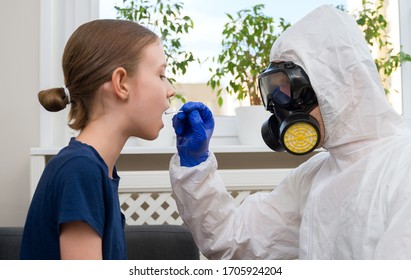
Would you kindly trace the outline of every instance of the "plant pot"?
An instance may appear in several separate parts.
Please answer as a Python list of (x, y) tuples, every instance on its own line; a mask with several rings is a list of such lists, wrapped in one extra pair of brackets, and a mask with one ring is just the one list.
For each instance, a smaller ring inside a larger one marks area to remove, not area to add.
[(241, 145), (262, 146), (266, 145), (262, 137), (261, 132), (261, 127), (264, 122), (271, 116), (271, 113), (265, 110), (264, 106), (260, 105), (255, 105), (251, 106), (241, 106), (236, 108), (236, 121), (238, 133), (239, 140)]

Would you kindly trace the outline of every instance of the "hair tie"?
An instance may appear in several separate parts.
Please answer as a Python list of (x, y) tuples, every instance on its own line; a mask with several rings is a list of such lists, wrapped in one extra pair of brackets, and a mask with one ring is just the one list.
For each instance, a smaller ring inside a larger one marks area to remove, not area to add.
[(65, 86), (63, 86), (64, 91), (67, 98), (67, 104), (70, 104), (71, 102), (70, 93), (67, 87)]

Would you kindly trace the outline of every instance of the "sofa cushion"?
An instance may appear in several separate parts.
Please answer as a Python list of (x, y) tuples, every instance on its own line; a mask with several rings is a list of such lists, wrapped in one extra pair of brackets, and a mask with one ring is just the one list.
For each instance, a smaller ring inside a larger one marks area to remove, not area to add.
[(16, 260), (20, 259), (20, 252), (23, 229), (22, 227), (0, 227), (0, 260)]
[(153, 260), (168, 260), (199, 259), (199, 251), (195, 243), (191, 233), (185, 226), (171, 225), (143, 225), (135, 226), (126, 226), (125, 232), (127, 247), (127, 255), (130, 260), (144, 259)]
[[(148, 260), (164, 260), (199, 259), (199, 251), (194, 241), (190, 232), (185, 226), (173, 225), (127, 225), (125, 229), (127, 251), (128, 259), (133, 260), (145, 259)], [(21, 242), (23, 231), (23, 227), (0, 227), (0, 260), (16, 260), (20, 259), (20, 254)]]

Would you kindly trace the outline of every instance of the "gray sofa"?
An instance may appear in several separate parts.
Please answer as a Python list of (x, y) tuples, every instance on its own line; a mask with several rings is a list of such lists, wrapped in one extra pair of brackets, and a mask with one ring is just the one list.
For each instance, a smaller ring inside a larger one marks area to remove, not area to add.
[[(128, 259), (133, 260), (138, 260), (142, 259), (153, 260), (172, 260), (199, 259), (199, 251), (190, 232), (185, 226), (171, 225), (133, 225), (131, 226), (126, 226), (125, 232), (126, 238)], [(23, 229), (22, 227), (0, 227), (0, 260), (18, 260), (19, 258), (21, 241)]]

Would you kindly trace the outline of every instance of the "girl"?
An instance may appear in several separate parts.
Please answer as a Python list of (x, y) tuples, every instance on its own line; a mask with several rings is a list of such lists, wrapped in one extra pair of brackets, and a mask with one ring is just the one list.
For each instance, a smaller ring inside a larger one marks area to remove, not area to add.
[(162, 115), (170, 106), (168, 101), (175, 93), (165, 76), (166, 60), (160, 40), (154, 33), (134, 22), (119, 20), (96, 20), (80, 26), (68, 40), (63, 56), (64, 87), (46, 90), (39, 92), (39, 100), (43, 107), (49, 111), (60, 111), (70, 103), (69, 126), (81, 132), (48, 163), (43, 173), (30, 206), (24, 230), (21, 254), (21, 259), (126, 259), (124, 228), (125, 220), (120, 208), (118, 197), (119, 177), (116, 170), (115, 163), (125, 143), (131, 135), (148, 140), (156, 139), (163, 125)]

